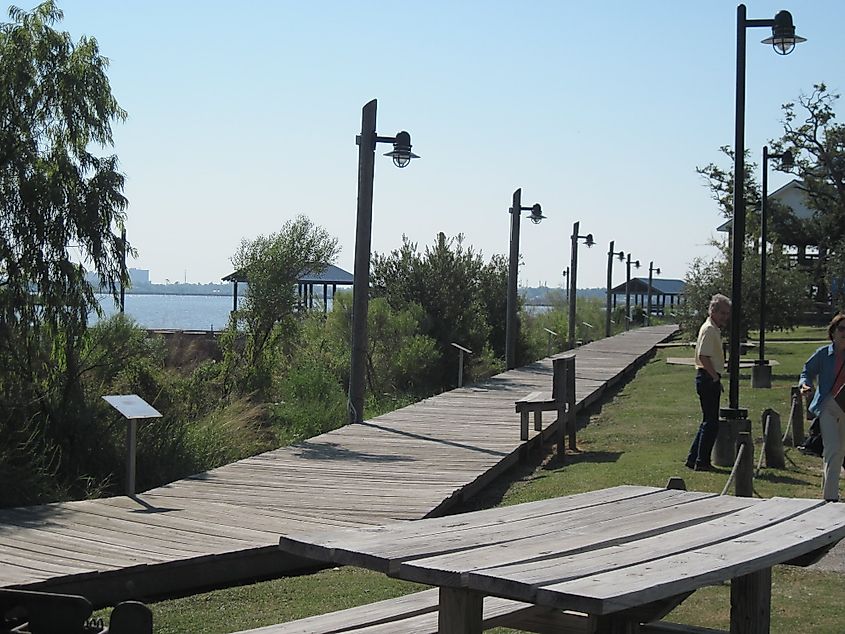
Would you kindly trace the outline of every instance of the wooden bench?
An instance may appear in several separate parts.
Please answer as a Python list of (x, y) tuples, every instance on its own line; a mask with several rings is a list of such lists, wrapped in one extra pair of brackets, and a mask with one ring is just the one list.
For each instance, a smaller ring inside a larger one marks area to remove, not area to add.
[[(239, 634), (372, 634), (438, 634), (439, 593), (436, 588), (391, 599), (297, 620), (234, 633)], [(499, 627), (519, 629), (531, 632), (545, 633), (588, 634), (590, 630), (589, 617), (585, 613), (555, 610), (517, 601), (495, 597), (485, 597), (483, 603), (483, 629)], [(668, 623), (654, 623), (641, 626), (641, 634), (716, 634), (716, 630), (677, 625)]]
[(534, 430), (538, 432), (542, 431), (542, 413), (546, 411), (558, 411), (558, 454), (563, 454), (565, 429), (569, 430), (569, 450), (576, 450), (575, 425), (575, 354), (567, 354), (553, 359), (553, 369), (552, 392), (535, 391), (516, 401), (515, 406), (516, 413), (520, 414), (520, 439), (526, 441), (529, 437), (529, 414), (534, 413)]
[(520, 414), (520, 439), (524, 441), (529, 439), (529, 414), (534, 413), (534, 431), (542, 431), (542, 412), (547, 411), (557, 411), (559, 420), (564, 420), (566, 409), (566, 403), (554, 400), (550, 392), (532, 392), (523, 398), (515, 402), (515, 411)]

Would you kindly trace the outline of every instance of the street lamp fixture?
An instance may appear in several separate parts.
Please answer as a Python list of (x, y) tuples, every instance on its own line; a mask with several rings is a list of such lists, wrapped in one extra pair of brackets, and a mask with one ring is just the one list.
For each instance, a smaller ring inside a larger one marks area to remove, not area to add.
[[(771, 44), (776, 52), (781, 55), (787, 55), (792, 52), (796, 44), (805, 42), (806, 38), (795, 35), (795, 29), (790, 11), (782, 10), (777, 13), (773, 21), (772, 28), (772, 36), (763, 40), (762, 44)], [(754, 21), (749, 21), (748, 26), (756, 26), (749, 23)]]
[(624, 261), (625, 255), (623, 251), (614, 252), (615, 241), (611, 241), (609, 245), (607, 269), (606, 296), (605, 337), (611, 337), (611, 314), (612, 310), (611, 301), (612, 275), (613, 258), (618, 256), (619, 262)]
[(591, 247), (595, 244), (592, 233), (584, 235), (579, 235), (579, 230), (580, 222), (575, 222), (573, 226), (573, 232), (571, 236), (571, 256), (569, 290), (568, 342), (569, 349), (575, 349), (576, 292), (577, 294), (577, 261), (578, 241), (583, 240), (587, 247)]
[(646, 322), (650, 327), (650, 321), (652, 309), (651, 299), (652, 297), (652, 293), (653, 273), (660, 275), (661, 271), (659, 267), (655, 268), (652, 260), (649, 264), (649, 276), (648, 280), (647, 303)]
[(729, 337), (729, 407), (721, 409), (721, 415), (728, 420), (747, 420), (747, 410), (739, 408), (739, 374), (742, 309), (742, 264), (746, 225), (746, 203), (744, 195), (745, 171), (744, 159), (746, 66), (746, 32), (748, 28), (761, 27), (772, 28), (772, 37), (763, 40), (763, 44), (772, 44), (776, 52), (782, 55), (790, 54), (796, 44), (807, 40), (796, 35), (791, 15), (788, 11), (780, 11), (774, 19), (750, 20), (746, 18), (746, 5), (740, 4), (737, 9), (736, 90), (735, 114), (734, 173), (734, 210), (732, 244), (732, 276), (730, 332)]
[(393, 143), (394, 150), (383, 155), (392, 157), (394, 164), (399, 168), (404, 168), (410, 163), (411, 159), (421, 158), (411, 151), (411, 141), (410, 134), (405, 131), (401, 131), (394, 137), (376, 137), (377, 142)]
[(348, 421), (352, 423), (363, 422), (366, 363), (368, 303), (370, 269), (374, 163), (375, 148), (378, 143), (391, 143), (395, 149), (385, 155), (392, 157), (395, 165), (401, 168), (407, 166), (411, 159), (420, 158), (411, 152), (411, 136), (403, 130), (394, 137), (384, 137), (376, 135), (377, 100), (373, 99), (363, 107), (361, 133), (356, 138), (356, 143), (359, 147), (357, 215), (354, 265), (352, 343), (348, 408)]
[(509, 211), (511, 219), (509, 265), (508, 285), (506, 315), (506, 348), (505, 353), (507, 369), (513, 369), (516, 365), (517, 310), (517, 289), (520, 227), (520, 219), (522, 211), (530, 211), (529, 217), (534, 224), (539, 224), (545, 217), (542, 213), (541, 205), (537, 203), (527, 207), (521, 204), (521, 189), (517, 189), (513, 194), (512, 205)]
[(625, 331), (629, 330), (632, 319), (630, 301), (630, 289), (631, 269), (632, 263), (636, 269), (640, 268), (640, 260), (632, 261), (630, 251), (626, 257), (626, 281), (625, 285), (626, 297), (626, 308), (625, 312), (626, 316), (625, 323)]
[(768, 215), (767, 211), (768, 203), (768, 159), (777, 159), (781, 161), (781, 168), (787, 170), (793, 167), (794, 161), (792, 153), (788, 150), (778, 154), (770, 154), (766, 145), (763, 148), (762, 173), (761, 226), (760, 237), (760, 277), (759, 320), (759, 357), (752, 370), (752, 388), (771, 388), (771, 367), (765, 357), (766, 306), (767, 292), (767, 253)]

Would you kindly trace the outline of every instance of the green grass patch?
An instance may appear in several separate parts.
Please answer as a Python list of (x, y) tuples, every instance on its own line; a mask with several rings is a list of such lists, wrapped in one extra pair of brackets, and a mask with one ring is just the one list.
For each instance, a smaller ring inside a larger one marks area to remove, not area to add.
[[(534, 467), (522, 465), (477, 498), (472, 508), (524, 502), (623, 484), (664, 486), (670, 476), (683, 476), (690, 490), (720, 492), (728, 478), (728, 468), (711, 473), (690, 472), (682, 465), (700, 418), (692, 367), (666, 364), (667, 356), (680, 356), (677, 349), (661, 350), (637, 375), (584, 421), (589, 424), (579, 432), (579, 452), (568, 455), (564, 464), (550, 456)], [(392, 597), (421, 588), (362, 570), (346, 568), (192, 596), (153, 604), (156, 632), (189, 634), (230, 632), (319, 614)], [(842, 634), (845, 629), (840, 607), (845, 601), (845, 586), (842, 574), (782, 566), (774, 568), (772, 633)], [(820, 343), (786, 341), (767, 344), (767, 356), (780, 362), (773, 369), (773, 389), (750, 389), (750, 369), (741, 373), (740, 405), (749, 409), (756, 441), (755, 452), (761, 451), (761, 412), (768, 407), (780, 412), (783, 425), (788, 425), (791, 386), (795, 384), (804, 361)], [(763, 469), (755, 484), (755, 493), (762, 497), (783, 496), (819, 498), (820, 494), (821, 460), (787, 448), (787, 467), (782, 470)], [(729, 586), (723, 585), (699, 590), (668, 617), (672, 621), (725, 629), (729, 627)], [(804, 331), (789, 333), (797, 339), (810, 338)]]

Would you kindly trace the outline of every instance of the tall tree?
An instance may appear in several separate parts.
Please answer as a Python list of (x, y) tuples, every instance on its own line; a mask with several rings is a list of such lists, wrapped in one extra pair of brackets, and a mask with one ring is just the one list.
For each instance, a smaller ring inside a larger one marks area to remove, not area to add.
[(294, 341), (293, 332), (297, 325), (296, 314), (299, 301), (297, 294), (297, 280), (304, 272), (319, 273), (333, 262), (338, 252), (338, 241), (323, 228), (315, 225), (303, 214), (285, 223), (280, 232), (250, 240), (244, 239), (231, 260), (236, 269), (243, 272), (248, 280), (249, 292), (235, 318), (245, 327), (246, 343), (244, 349), (229, 348), (229, 357), (241, 371), (233, 376), (246, 382), (238, 387), (239, 391), (264, 391), (269, 388), (275, 355), (284, 352), (285, 343)]
[(800, 95), (796, 102), (790, 102), (782, 105), (784, 133), (780, 139), (772, 143), (775, 151), (791, 150), (795, 159), (795, 173), (802, 181), (809, 205), (816, 213), (816, 218), (819, 222), (819, 247), (826, 248), (833, 246), (845, 237), (845, 125), (835, 122), (834, 104), (840, 95), (829, 92), (825, 83), (815, 84), (810, 95)]
[(113, 295), (126, 272), (121, 256), (124, 247), (119, 234), (127, 202), (123, 195), (124, 177), (118, 170), (116, 155), (99, 156), (94, 153), (112, 145), (112, 124), (127, 116), (112, 95), (106, 72), (108, 60), (101, 55), (95, 38), (83, 37), (74, 43), (69, 33), (53, 29), (64, 15), (51, 0), (28, 12), (15, 7), (9, 9), (10, 22), (0, 24), (0, 251), (0, 365), (3, 369), (3, 388), (0, 399), (0, 443), (8, 445), (25, 437), (54, 447), (58, 456), (70, 453), (77, 428), (71, 424), (82, 404), (79, 357), (89, 313), (99, 309), (92, 289), (84, 279), (84, 265), (96, 272)]

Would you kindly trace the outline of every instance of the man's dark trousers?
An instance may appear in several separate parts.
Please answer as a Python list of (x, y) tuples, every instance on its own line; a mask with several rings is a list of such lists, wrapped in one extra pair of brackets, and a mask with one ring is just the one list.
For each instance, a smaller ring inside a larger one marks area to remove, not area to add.
[(722, 388), (720, 381), (714, 380), (704, 369), (698, 369), (696, 376), (696, 390), (699, 397), (702, 414), (702, 421), (690, 449), (686, 462), (688, 467), (705, 468), (709, 467), (711, 463), (710, 457), (712, 449), (718, 435), (720, 399)]

